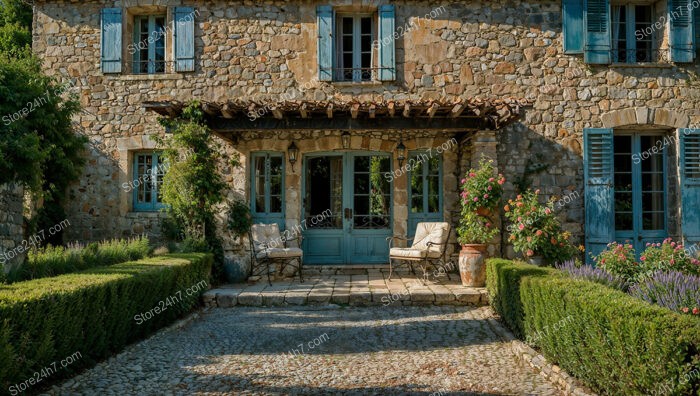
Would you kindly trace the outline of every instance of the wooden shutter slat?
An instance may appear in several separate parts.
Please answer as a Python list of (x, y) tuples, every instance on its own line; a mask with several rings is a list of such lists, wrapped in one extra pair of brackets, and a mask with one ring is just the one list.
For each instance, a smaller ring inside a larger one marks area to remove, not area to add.
[(613, 133), (612, 129), (602, 128), (586, 128), (584, 132), (584, 162), (586, 229), (586, 242), (587, 260), (591, 261), (588, 252), (596, 255), (605, 249), (608, 243), (614, 240), (614, 190), (613, 186), (614, 174), (614, 164)]
[(395, 52), (395, 40), (394, 36), (395, 28), (395, 9), (394, 5), (381, 5), (379, 8), (379, 28), (378, 39), (379, 49), (378, 53), (379, 59), (379, 71), (378, 75), (380, 81), (392, 81), (396, 79)]
[(333, 63), (334, 47), (333, 43), (334, 35), (334, 11), (332, 6), (328, 5), (317, 6), (318, 43), (317, 53), (319, 72), (319, 81), (333, 81), (333, 73), (334, 61)]
[(670, 34), (669, 41), (671, 61), (681, 63), (688, 63), (693, 62), (694, 58), (693, 30), (692, 19), (692, 5), (691, 0), (668, 0), (670, 28)]
[(610, 23), (610, 5), (609, 0), (585, 0), (584, 19), (586, 27), (585, 40), (584, 62), (592, 64), (607, 64), (611, 62), (611, 46)]
[(175, 71), (180, 72), (191, 72), (195, 70), (194, 26), (195, 12), (193, 7), (175, 7), (174, 14), (174, 49)]
[(122, 8), (104, 8), (101, 12), (101, 68), (103, 73), (121, 73), (122, 69)]

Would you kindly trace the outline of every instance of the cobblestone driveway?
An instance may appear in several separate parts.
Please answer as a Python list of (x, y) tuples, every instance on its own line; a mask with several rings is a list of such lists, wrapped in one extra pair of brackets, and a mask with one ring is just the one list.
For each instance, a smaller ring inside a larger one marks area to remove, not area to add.
[(487, 308), (433, 307), (346, 308), (318, 307), (213, 309), (182, 328), (163, 332), (141, 343), (131, 346), (123, 353), (51, 390), (50, 394), (119, 395), (183, 395), (187, 394), (220, 395), (226, 394), (247, 395), (373, 394), (378, 395), (410, 394), (421, 395), (474, 394), (495, 395), (510, 394), (559, 395), (554, 387), (529, 369), (517, 362), (508, 345), (502, 342), (483, 318), (488, 314)]

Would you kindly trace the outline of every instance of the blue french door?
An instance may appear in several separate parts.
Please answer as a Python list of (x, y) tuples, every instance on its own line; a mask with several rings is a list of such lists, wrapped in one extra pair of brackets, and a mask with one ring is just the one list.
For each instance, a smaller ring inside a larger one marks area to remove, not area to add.
[(619, 242), (629, 242), (634, 246), (637, 253), (641, 253), (648, 242), (659, 242), (668, 236), (667, 227), (667, 186), (666, 181), (667, 145), (663, 143), (669, 141), (661, 134), (648, 134), (635, 133), (631, 134), (616, 134), (613, 139), (614, 153), (614, 209), (615, 239)]
[(312, 264), (368, 264), (388, 262), (388, 246), (385, 239), (392, 234), (392, 184), (386, 176), (391, 170), (391, 158), (389, 154), (379, 153), (333, 153), (307, 155), (304, 159), (304, 179), (303, 216), (306, 228), (304, 239), (305, 263)]

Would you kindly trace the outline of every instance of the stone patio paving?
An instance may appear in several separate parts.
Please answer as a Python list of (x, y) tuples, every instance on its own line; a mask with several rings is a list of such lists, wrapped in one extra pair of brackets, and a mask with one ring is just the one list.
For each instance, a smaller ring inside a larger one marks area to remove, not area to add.
[(553, 385), (516, 360), (511, 347), (498, 336), (493, 326), (499, 326), (486, 320), (492, 313), (488, 307), (428, 306), (416, 307), (393, 306), (375, 307), (307, 306), (270, 308), (248, 307), (209, 310), (182, 327), (163, 331), (147, 340), (129, 347), (122, 353), (48, 391), (52, 395), (385, 395), (560, 395)]
[(395, 272), (390, 281), (388, 267), (368, 268), (361, 268), (305, 267), (304, 283), (299, 282), (299, 277), (275, 282), (270, 287), (265, 277), (254, 284), (239, 284), (227, 285), (207, 292), (203, 297), (206, 307), (259, 306), (313, 305), (331, 304), (364, 306), (375, 305), (468, 305), (483, 306), (489, 303), (486, 288), (473, 288), (462, 286), (459, 274), (428, 272), (428, 277), (421, 277), (407, 271)]

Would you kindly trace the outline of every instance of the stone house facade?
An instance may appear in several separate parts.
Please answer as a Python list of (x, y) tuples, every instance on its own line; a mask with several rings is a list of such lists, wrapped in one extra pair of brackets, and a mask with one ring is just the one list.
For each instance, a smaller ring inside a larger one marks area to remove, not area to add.
[[(351, 264), (385, 262), (384, 236), (410, 235), (417, 221), (455, 220), (459, 210), (458, 191), (460, 177), (483, 156), (491, 158), (506, 177), (506, 198), (513, 197), (521, 187), (539, 188), (546, 197), (557, 197), (561, 222), (592, 253), (614, 240), (630, 240), (639, 245), (669, 236), (700, 242), (699, 218), (695, 211), (700, 181), (700, 113), (695, 44), (695, 8), (692, 1), (541, 0), (451, 1), (269, 1), (262, 3), (237, 1), (147, 0), (95, 1), (39, 0), (35, 2), (33, 47), (48, 73), (71, 83), (85, 111), (76, 117), (80, 132), (90, 137), (89, 163), (80, 182), (72, 188), (68, 239), (90, 240), (160, 232), (156, 183), (134, 186), (146, 169), (158, 169), (157, 146), (150, 136), (166, 134), (156, 118), (177, 115), (185, 103), (198, 99), (227, 151), (240, 154), (243, 167), (222, 169), (230, 189), (228, 198), (250, 201), (256, 220), (292, 227), (328, 208), (334, 214), (306, 231), (310, 263)], [(225, 237), (230, 259), (245, 262), (244, 243)], [(515, 256), (511, 248), (500, 238), (489, 247), (491, 255)], [(411, 172), (398, 172), (411, 159)], [(431, 160), (415, 162), (427, 150)]]

